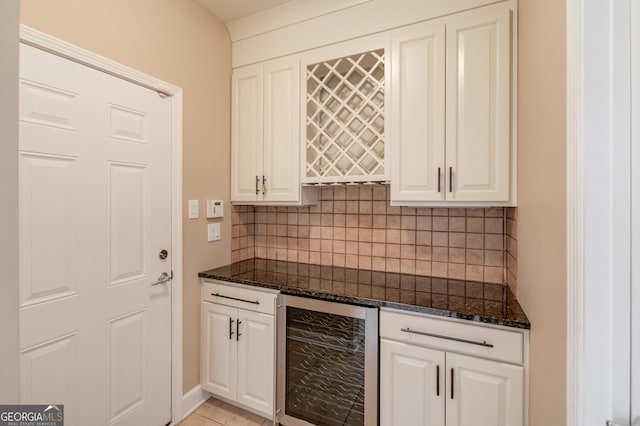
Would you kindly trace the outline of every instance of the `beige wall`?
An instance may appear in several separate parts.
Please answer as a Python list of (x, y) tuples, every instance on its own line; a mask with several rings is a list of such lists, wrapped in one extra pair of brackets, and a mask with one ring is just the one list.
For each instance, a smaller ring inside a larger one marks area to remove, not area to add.
[[(201, 219), (184, 221), (183, 328), (184, 381), (182, 386), (185, 392), (199, 384), (200, 289), (197, 272), (227, 263), (230, 259), (230, 211), (228, 207), (222, 226), (222, 241), (208, 244), (206, 238), (206, 221), (204, 217), (204, 199), (212, 198), (229, 200), (230, 176), (230, 97), (231, 47), (226, 27), (193, 0), (21, 0), (21, 23), (32, 27), (182, 88), (184, 92), (183, 151), (183, 199), (200, 199)], [(183, 215), (187, 213), (186, 200), (183, 204)]]
[(18, 87), (16, 83), (18, 79), (18, 19), (19, 5), (18, 0), (2, 0), (0, 6), (0, 69), (0, 126), (2, 137), (0, 144), (0, 192), (2, 199), (0, 206), (0, 269), (3, 283), (0, 287), (0, 335), (2, 339), (0, 348), (0, 404), (17, 403), (19, 398), (19, 370), (18, 351), (19, 347), (18, 326), (18, 205), (18, 114)]
[(518, 297), (532, 324), (531, 341), (530, 426), (563, 425), (566, 417), (566, 280), (566, 169), (565, 165), (566, 131), (566, 71), (565, 0), (519, 0), (518, 116), (519, 184), (518, 233)]

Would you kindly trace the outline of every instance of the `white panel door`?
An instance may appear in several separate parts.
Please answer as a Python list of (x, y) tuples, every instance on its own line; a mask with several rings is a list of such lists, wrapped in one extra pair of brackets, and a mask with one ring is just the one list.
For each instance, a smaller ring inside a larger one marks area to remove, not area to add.
[(287, 58), (267, 62), (264, 66), (264, 125), (263, 172), (265, 179), (265, 201), (298, 201), (300, 189), (299, 151), (300, 147), (299, 121), (300, 111), (300, 67), (298, 59)]
[(455, 354), (447, 353), (446, 358), (447, 368), (446, 372), (447, 388), (446, 416), (447, 420), (447, 426), (524, 426), (524, 371), (522, 367)]
[(261, 198), (262, 179), (263, 114), (263, 85), (262, 66), (256, 65), (234, 70), (232, 77), (232, 134), (231, 193), (231, 201), (255, 201)]
[(139, 86), (26, 45), (20, 45), (20, 178), (19, 182), (21, 403), (64, 403), (67, 425), (163, 425), (171, 420), (171, 282), (152, 286), (162, 272), (171, 272), (171, 256), (161, 261), (157, 253), (171, 247), (171, 100)]
[(201, 365), (201, 382), (204, 389), (214, 394), (232, 400), (236, 399), (237, 346), (236, 339), (237, 326), (236, 321), (237, 309), (213, 303), (203, 303), (202, 312), (203, 319), (202, 324), (202, 342), (203, 347)]
[(511, 12), (508, 5), (498, 5), (458, 14), (447, 21), (446, 128), (446, 163), (447, 199), (458, 201), (508, 201), (510, 195), (511, 127)]
[(445, 196), (443, 176), (445, 169), (445, 28), (443, 23), (427, 23), (412, 27), (411, 31), (394, 36), (392, 42), (392, 94), (391, 146), (393, 165), (391, 171), (391, 201), (444, 201)]
[(252, 311), (238, 310), (238, 317), (237, 352), (238, 356), (237, 365), (237, 401), (260, 412), (265, 416), (271, 418), (273, 414), (274, 404), (274, 344), (275, 340), (273, 315), (269, 315)]
[(384, 339), (380, 340), (380, 426), (445, 426), (445, 405), (446, 393), (444, 376), (445, 368), (445, 356), (444, 352)]

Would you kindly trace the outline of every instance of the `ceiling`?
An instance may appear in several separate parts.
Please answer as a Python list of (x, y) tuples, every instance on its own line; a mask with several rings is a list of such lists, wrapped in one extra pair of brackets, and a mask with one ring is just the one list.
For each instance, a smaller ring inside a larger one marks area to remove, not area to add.
[(234, 21), (292, 1), (293, 0), (196, 0), (203, 6), (213, 14), (226, 23)]

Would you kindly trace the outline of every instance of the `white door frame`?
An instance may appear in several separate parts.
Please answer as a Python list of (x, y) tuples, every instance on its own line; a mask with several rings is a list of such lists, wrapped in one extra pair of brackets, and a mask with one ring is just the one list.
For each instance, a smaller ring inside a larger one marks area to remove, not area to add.
[(604, 426), (607, 419), (628, 426), (630, 413), (631, 243), (631, 97), (630, 5), (633, 0), (567, 0), (567, 399), (567, 426)]
[(182, 214), (182, 128), (183, 94), (182, 89), (110, 60), (26, 26), (20, 25), (20, 42), (27, 44), (145, 87), (171, 97), (172, 103), (171, 133), (172, 177), (172, 209), (171, 216), (172, 230), (171, 241), (173, 279), (172, 286), (171, 316), (172, 320), (171, 339), (172, 344), (171, 353), (172, 382), (171, 386), (172, 420), (175, 424), (183, 418), (182, 405), (183, 398), (182, 387), (183, 372), (182, 358)]

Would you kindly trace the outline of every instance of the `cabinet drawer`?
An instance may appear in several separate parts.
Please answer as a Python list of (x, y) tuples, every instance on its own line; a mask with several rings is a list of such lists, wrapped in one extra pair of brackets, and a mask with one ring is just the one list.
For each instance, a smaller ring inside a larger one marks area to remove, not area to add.
[(385, 311), (380, 311), (380, 337), (441, 350), (465, 354), (517, 364), (523, 364), (524, 338), (523, 333), (488, 327), (408, 314)]
[(277, 296), (277, 291), (271, 290), (259, 290), (250, 287), (237, 284), (225, 283), (218, 281), (213, 281), (203, 280), (203, 300), (220, 304), (273, 315), (275, 314), (275, 300)]

